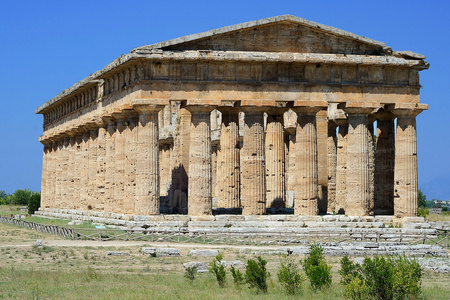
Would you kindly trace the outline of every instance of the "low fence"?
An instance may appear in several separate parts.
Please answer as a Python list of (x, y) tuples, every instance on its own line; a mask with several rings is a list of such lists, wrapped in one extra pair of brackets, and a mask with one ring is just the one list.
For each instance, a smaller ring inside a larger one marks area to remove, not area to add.
[(73, 229), (52, 225), (46, 225), (27, 221), (20, 219), (13, 218), (2, 216), (0, 216), (0, 222), (3, 223), (11, 224), (22, 227), (47, 233), (54, 234), (67, 238), (74, 239), (76, 235)]
[(301, 233), (285, 232), (223, 232), (219, 233), (207, 232), (187, 232), (186, 228), (179, 228), (170, 232), (147, 229), (93, 229), (68, 228), (52, 225), (45, 225), (14, 218), (0, 216), (0, 222), (7, 223), (43, 232), (58, 235), (69, 239), (106, 241), (113, 240), (163, 242), (216, 244), (251, 245), (279, 245), (296, 244), (306, 242), (353, 242), (357, 241), (370, 242), (399, 242), (411, 244), (435, 244), (447, 249), (450, 245), (449, 236), (450, 230), (437, 230), (436, 235), (413, 233), (407, 233), (401, 232), (395, 233), (371, 232), (373, 233), (355, 231), (349, 232), (329, 232), (325, 233), (317, 232), (305, 232)]

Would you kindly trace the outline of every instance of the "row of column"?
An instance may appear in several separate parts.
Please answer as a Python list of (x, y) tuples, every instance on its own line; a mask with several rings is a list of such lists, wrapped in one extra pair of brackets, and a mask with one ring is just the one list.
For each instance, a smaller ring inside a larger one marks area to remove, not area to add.
[[(171, 177), (173, 206), (183, 207), (185, 202), (189, 215), (208, 215), (212, 213), (212, 155), (210, 114), (214, 106), (190, 106), (180, 109), (179, 118), (180, 136), (174, 139), (174, 171), (160, 174), (158, 114), (163, 106), (140, 105), (131, 110), (112, 115), (64, 134), (45, 144), (42, 183), (42, 206), (79, 209), (88, 209), (142, 215), (160, 214), (160, 176)], [(285, 207), (286, 185), (294, 185), (295, 192), (294, 213), (301, 215), (318, 215), (318, 168), (316, 114), (320, 108), (310, 107), (299, 107), (293, 108), (298, 117), (295, 135), (289, 139), (289, 160), (295, 159), (295, 163), (285, 167), (285, 147), (283, 117), (283, 109), (264, 107), (246, 107), (234, 108), (218, 107), (222, 114), (222, 124), (220, 146), (217, 152), (217, 178), (219, 207), (241, 208), (244, 215), (260, 215), (266, 213), (266, 208)], [(417, 214), (417, 171), (415, 118), (417, 111), (395, 110), (395, 115), (387, 110), (377, 114), (377, 141), (374, 145), (373, 121), (369, 120), (371, 109), (346, 109), (348, 120), (329, 121), (328, 131), (328, 212), (352, 215), (393, 214), (400, 216), (409, 216)], [(242, 149), (239, 140), (239, 111), (245, 113)], [(295, 167), (294, 176), (285, 177), (287, 167)], [(394, 134), (394, 120), (397, 116), (397, 143)], [(266, 130), (264, 124), (264, 113), (268, 114)], [(183, 134), (183, 128), (189, 127), (189, 135)]]
[[(373, 115), (369, 115), (374, 109), (354, 109), (349, 108), (345, 110), (348, 115), (347, 119), (339, 119), (329, 122), (328, 135), (328, 213), (344, 213), (348, 215), (395, 215), (400, 217), (417, 215), (417, 190), (418, 186), (417, 173), (417, 149), (415, 116), (421, 111), (417, 110), (381, 110)], [(376, 142), (374, 138), (373, 123), (376, 118), (377, 124)], [(397, 121), (397, 130), (395, 130), (395, 117)], [(336, 137), (336, 128), (338, 133)]]

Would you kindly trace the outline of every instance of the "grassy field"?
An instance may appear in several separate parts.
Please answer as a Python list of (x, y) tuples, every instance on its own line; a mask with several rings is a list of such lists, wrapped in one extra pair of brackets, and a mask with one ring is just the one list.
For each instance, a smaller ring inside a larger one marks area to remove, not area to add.
[[(189, 261), (212, 261), (211, 257), (190, 257), (186, 255), (191, 248), (180, 245), (182, 257), (156, 258), (141, 255), (141, 246), (103, 247), (63, 247), (49, 246), (47, 241), (58, 239), (58, 237), (0, 223), (0, 295), (0, 299), (168, 299), (267, 299), (294, 298), (285, 294), (275, 279), (281, 256), (264, 256), (268, 263), (268, 270), (272, 273), (267, 294), (258, 294), (244, 286), (235, 289), (229, 272), (226, 288), (220, 288), (210, 273), (200, 274), (192, 283), (184, 277), (184, 268), (182, 264)], [(450, 280), (448, 274), (441, 274), (426, 272), (423, 279), (423, 294), (426, 299), (447, 299), (450, 292)], [(339, 257), (327, 257), (328, 262), (332, 264), (333, 284), (330, 289), (317, 293), (310, 290), (309, 286), (305, 281), (302, 299), (345, 299), (342, 295), (343, 289), (339, 282)], [(240, 260), (244, 262), (255, 255), (239, 253), (238, 249), (229, 247), (223, 250), (225, 260)], [(130, 252), (130, 256), (106, 256), (107, 250), (124, 251)], [(34, 246), (36, 239), (43, 239), (44, 248)], [(301, 257), (294, 258), (298, 261)]]

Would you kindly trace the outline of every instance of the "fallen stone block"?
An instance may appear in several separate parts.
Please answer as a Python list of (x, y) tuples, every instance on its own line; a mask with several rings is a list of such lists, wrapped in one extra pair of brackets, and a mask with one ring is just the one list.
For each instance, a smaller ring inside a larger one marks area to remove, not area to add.
[(229, 261), (225, 261), (223, 260), (219, 263), (225, 267), (231, 267), (233, 266), (234, 268), (241, 269), (246, 268), (246, 264), (239, 260)]
[(213, 257), (219, 254), (219, 251), (216, 249), (194, 249), (196, 250), (191, 250), (188, 255), (191, 256), (204, 256)]
[(111, 256), (129, 256), (130, 254), (129, 252), (125, 251), (106, 251), (106, 255)]

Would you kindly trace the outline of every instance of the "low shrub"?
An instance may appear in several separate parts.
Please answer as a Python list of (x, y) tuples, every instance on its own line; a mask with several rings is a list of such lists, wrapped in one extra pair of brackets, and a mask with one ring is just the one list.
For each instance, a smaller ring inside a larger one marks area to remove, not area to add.
[(323, 255), (323, 248), (318, 244), (312, 244), (310, 247), (310, 252), (307, 256), (302, 262), (303, 268), (305, 271), (305, 273), (309, 280), (312, 288), (315, 290), (325, 288), (330, 286), (332, 282), (331, 267), (327, 263)]
[(214, 260), (210, 263), (209, 267), (209, 271), (214, 274), (220, 287), (224, 287), (226, 282), (226, 271), (225, 267), (220, 263), (223, 259), (223, 255), (220, 251), (215, 257)]
[(234, 284), (236, 287), (242, 285), (245, 281), (244, 275), (239, 269), (235, 269), (235, 267), (233, 266), (231, 266), (230, 271), (232, 275), (234, 283)]
[(193, 267), (187, 267), (185, 271), (184, 277), (188, 279), (192, 282), (195, 280), (197, 272), (197, 267), (195, 266), (191, 266)]
[(257, 293), (261, 291), (266, 294), (267, 290), (267, 280), (271, 274), (266, 270), (267, 261), (258, 256), (257, 260), (249, 259), (247, 263), (245, 274), (245, 280), (249, 287), (250, 288), (255, 288)]
[(419, 208), (418, 211), (418, 216), (421, 217), (426, 218), (429, 213), (429, 209), (423, 208)]
[(345, 287), (344, 295), (352, 299), (381, 299), (385, 300), (396, 299), (415, 299), (419, 297), (421, 293), (421, 285), (422, 269), (416, 260), (411, 260), (401, 256), (390, 258), (386, 258), (382, 256), (377, 256), (372, 258), (365, 258), (362, 265), (353, 264), (347, 257), (341, 258), (341, 269), (339, 272), (342, 277), (341, 282)]
[(280, 268), (277, 274), (278, 280), (283, 287), (287, 294), (293, 295), (300, 294), (302, 290), (302, 284), (305, 279), (301, 273), (299, 267), (292, 261), (287, 259), (281, 262)]

